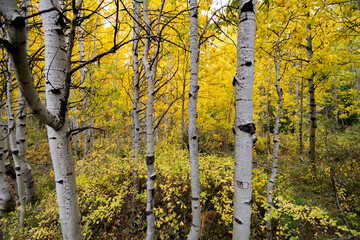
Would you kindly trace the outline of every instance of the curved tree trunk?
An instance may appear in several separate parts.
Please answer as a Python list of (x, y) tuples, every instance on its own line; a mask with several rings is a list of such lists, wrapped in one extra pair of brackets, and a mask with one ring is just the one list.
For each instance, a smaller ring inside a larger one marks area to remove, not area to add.
[[(27, 106), (26, 101), (23, 94), (18, 90), (18, 99), (16, 121), (16, 143), (18, 146), (20, 162), (23, 173), (23, 178), (25, 186), (25, 192), (26, 202), (28, 203), (34, 200), (35, 196), (35, 185), (34, 176), (31, 168), (27, 161), (26, 157), (27, 145), (27, 128), (26, 124), (27, 118)], [(22, 16), (28, 16), (28, 13), (30, 4), (30, 0), (22, 0), (21, 12)], [(28, 19), (25, 20), (26, 28), (26, 48), (28, 54), (29, 48), (29, 28), (28, 30), (29, 23)]]
[(234, 211), (233, 234), (233, 239), (238, 240), (249, 239), (250, 235), (251, 207), (252, 193), (252, 157), (253, 135), (255, 132), (255, 126), (253, 122), (253, 101), (252, 97), (255, 68), (255, 54), (256, 10), (256, 0), (244, 1), (246, 0), (239, 0), (239, 7), (238, 39), (237, 46), (237, 72), (233, 82), (235, 89), (235, 125), (233, 129), (235, 136), (235, 153), (234, 160), (235, 164), (234, 175)]
[(196, 121), (197, 117), (197, 99), (199, 87), (198, 82), (199, 55), (198, 32), (198, 7), (197, 0), (190, 0), (190, 84), (188, 116), (189, 153), (191, 172), (191, 196), (192, 218), (192, 224), (190, 232), (187, 239), (190, 240), (197, 240), (200, 238), (201, 228), (201, 217), (200, 194), (201, 192), (199, 178), (198, 144), (197, 135), (197, 125)]

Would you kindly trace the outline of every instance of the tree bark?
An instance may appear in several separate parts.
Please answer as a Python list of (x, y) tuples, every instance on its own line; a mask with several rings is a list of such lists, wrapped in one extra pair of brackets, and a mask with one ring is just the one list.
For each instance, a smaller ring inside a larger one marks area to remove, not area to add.
[[(9, 189), (5, 180), (5, 171), (6, 173), (5, 164), (5, 155), (4, 151), (5, 151), (6, 128), (2, 117), (3, 110), (4, 109), (0, 108), (0, 219), (2, 216), (3, 212), (10, 210), (14, 205), (14, 201), (9, 193)], [(0, 101), (0, 106), (4, 106), (2, 99)], [(0, 236), (1, 238), (1, 233)]]
[(192, 224), (190, 232), (187, 239), (190, 240), (195, 240), (200, 239), (201, 227), (201, 217), (200, 194), (201, 192), (199, 178), (198, 144), (197, 133), (197, 125), (196, 121), (197, 117), (197, 99), (199, 87), (198, 82), (199, 56), (198, 24), (198, 7), (197, 0), (190, 0), (190, 89), (189, 96), (188, 119), (189, 154), (191, 171), (191, 196), (192, 218)]
[(17, 193), (20, 205), (20, 229), (22, 230), (24, 227), (24, 223), (26, 211), (26, 204), (25, 187), (23, 177), (23, 171), (20, 158), (19, 153), (18, 145), (16, 144), (15, 129), (15, 115), (13, 109), (13, 101), (12, 90), (13, 92), (12, 83), (12, 66), (9, 58), (8, 64), (8, 68), (7, 91), (7, 97), (6, 99), (8, 123), (8, 135), (10, 144), (10, 148), (14, 162), (15, 166), (16, 179), (17, 187)]
[(155, 82), (157, 70), (158, 59), (160, 48), (160, 23), (162, 11), (166, 0), (162, 0), (157, 20), (156, 41), (156, 49), (154, 55), (153, 62), (154, 63), (150, 64), (148, 58), (150, 47), (150, 37), (152, 34), (151, 24), (148, 15), (148, 5), (147, 1), (143, 1), (143, 16), (145, 25), (146, 35), (144, 46), (143, 55), (143, 63), (145, 70), (145, 76), (148, 82), (148, 91), (146, 107), (146, 124), (147, 146), (147, 154), (146, 158), (147, 172), (147, 202), (146, 207), (147, 227), (147, 231), (146, 240), (150, 240), (154, 239), (155, 235), (155, 225), (154, 206), (155, 184), (156, 175), (154, 169), (155, 155), (153, 117), (153, 110), (155, 90)]
[[(26, 101), (21, 91), (18, 91), (18, 99), (16, 119), (16, 143), (18, 146), (20, 162), (23, 173), (23, 178), (25, 186), (25, 193), (26, 203), (33, 201), (35, 197), (35, 185), (34, 176), (31, 168), (27, 161), (26, 157), (27, 145), (27, 106)], [(23, 16), (28, 16), (28, 9), (30, 5), (30, 0), (23, 0), (21, 9)], [(26, 26), (26, 48), (28, 54), (29, 48), (29, 33), (28, 29), (29, 25), (28, 18), (25, 22)]]
[(246, 0), (240, 0), (239, 5), (238, 40), (237, 45), (237, 72), (233, 82), (235, 89), (235, 125), (233, 129), (235, 136), (235, 153), (234, 160), (235, 164), (234, 175), (234, 210), (233, 233), (233, 239), (238, 240), (249, 239), (250, 235), (251, 208), (252, 192), (252, 149), (255, 130), (255, 126), (253, 122), (253, 101), (252, 97), (255, 69), (255, 43), (256, 21), (256, 0), (244, 1)]
[(141, 7), (139, 1), (133, 0), (133, 40), (134, 38), (133, 45), (133, 104), (133, 112), (132, 135), (133, 133), (132, 140), (133, 156), (134, 178), (134, 191), (132, 203), (133, 207), (135, 207), (137, 191), (138, 191), (138, 181), (139, 183), (138, 174), (138, 158), (140, 150), (140, 133), (139, 110), (139, 83), (140, 85), (139, 76), (139, 58), (138, 54), (139, 46), (140, 30), (139, 23), (140, 19)]
[[(45, 49), (45, 72), (47, 108), (54, 114), (59, 114), (64, 116), (64, 123), (62, 127), (57, 130), (47, 125), (47, 129), (50, 151), (54, 167), (55, 179), (59, 210), (63, 239), (75, 240), (82, 239), (80, 223), (80, 214), (78, 206), (78, 201), (76, 192), (75, 165), (72, 155), (71, 147), (67, 130), (67, 112), (62, 112), (62, 102), (67, 100), (63, 98), (69, 93), (64, 92), (67, 76), (67, 65), (65, 39), (64, 33), (65, 31), (65, 26), (61, 24), (61, 20), (62, 16), (56, 11), (42, 13), (42, 17), (44, 29)], [(40, 10), (47, 10), (54, 7), (59, 7), (59, 2), (56, 0), (40, 0)]]
[[(315, 155), (316, 147), (316, 111), (315, 92), (314, 77), (314, 73), (311, 73), (310, 77), (308, 77), (309, 99), (310, 110), (309, 111), (310, 124), (309, 143), (309, 156), (313, 171), (314, 177), (316, 177), (316, 153)], [(306, 39), (307, 41), (307, 57), (309, 62), (311, 61), (313, 54), (312, 41), (312, 37), (310, 32), (309, 35)], [(311, 25), (307, 25), (308, 31), (311, 31)]]
[[(276, 177), (277, 179), (278, 165), (279, 141), (279, 134), (280, 122), (283, 109), (283, 100), (284, 102), (283, 93), (280, 84), (280, 74), (281, 64), (282, 58), (280, 48), (280, 41), (282, 36), (290, 22), (291, 18), (290, 16), (285, 26), (281, 32), (278, 36), (275, 48), (274, 61), (276, 73), (276, 87), (278, 98), (278, 103), (279, 105), (277, 114), (275, 118), (275, 124), (273, 141), (274, 143), (273, 155), (273, 159), (271, 173), (267, 186), (267, 199), (268, 207), (267, 214), (269, 218), (272, 212), (273, 204), (273, 193)], [(271, 218), (266, 220), (267, 239), (270, 240), (272, 239), (272, 229)]]

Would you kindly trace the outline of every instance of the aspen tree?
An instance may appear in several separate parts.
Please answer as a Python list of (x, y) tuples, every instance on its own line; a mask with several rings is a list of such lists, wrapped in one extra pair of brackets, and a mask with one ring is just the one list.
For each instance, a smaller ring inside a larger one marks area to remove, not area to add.
[[(278, 170), (278, 165), (279, 143), (279, 134), (280, 122), (283, 109), (283, 103), (284, 101), (283, 92), (280, 85), (280, 72), (282, 60), (282, 57), (280, 49), (280, 44), (281, 38), (289, 24), (291, 19), (290, 16), (281, 33), (278, 34), (278, 36), (275, 47), (274, 60), (276, 75), (276, 87), (278, 98), (278, 110), (277, 114), (275, 118), (275, 124), (273, 141), (274, 143), (273, 156), (271, 174), (267, 186), (267, 199), (268, 205), (267, 214), (269, 218), (272, 211), (273, 205), (273, 191)], [(267, 239), (270, 240), (272, 239), (272, 230), (271, 219), (267, 219), (266, 221)]]
[(254, 139), (255, 127), (253, 119), (253, 101), (252, 96), (254, 79), (255, 65), (255, 43), (256, 21), (256, 0), (239, 0), (239, 7), (238, 33), (237, 44), (237, 72), (233, 80), (233, 84), (235, 88), (235, 124), (233, 130), (235, 137), (235, 151), (234, 161), (235, 165), (234, 174), (234, 210), (233, 233), (233, 240), (250, 239), (250, 233), (251, 210), (252, 192), (252, 148)]
[(189, 116), (188, 118), (189, 152), (191, 172), (191, 196), (192, 218), (192, 224), (190, 232), (188, 236), (188, 240), (196, 240), (200, 238), (201, 228), (201, 215), (200, 196), (201, 188), (200, 190), (199, 171), (198, 150), (197, 127), (196, 118), (197, 120), (197, 100), (199, 87), (198, 82), (199, 56), (198, 33), (198, 7), (197, 0), (190, 0), (190, 82), (189, 103), (188, 112)]
[(13, 99), (12, 90), (13, 92), (12, 83), (12, 73), (11, 75), (12, 69), (11, 62), (9, 59), (8, 64), (8, 68), (7, 91), (6, 106), (8, 121), (8, 134), (10, 144), (10, 148), (14, 162), (15, 166), (16, 177), (17, 189), (17, 194), (19, 199), (20, 207), (20, 229), (24, 229), (24, 222), (26, 211), (26, 204), (25, 189), (23, 177), (23, 173), (21, 161), (19, 155), (19, 149), (17, 148), (18, 144), (16, 144), (15, 129), (15, 116), (13, 108)]
[(68, 240), (69, 239), (73, 240), (82, 239), (80, 223), (80, 216), (76, 191), (75, 172), (74, 163), (67, 128), (67, 99), (69, 92), (70, 78), (67, 74), (70, 62), (67, 60), (64, 31), (65, 27), (63, 16), (57, 11), (52, 11), (59, 8), (59, 1), (54, 1), (44, 0), (40, 1), (40, 6), (44, 29), (45, 45), (45, 77), (47, 108), (43, 105), (35, 88), (26, 55), (26, 44), (25, 19), (19, 15), (19, 9), (15, 0), (0, 0), (0, 13), (5, 18), (9, 41), (2, 41), (2, 43), (10, 54), (19, 88), (33, 113), (47, 126), (49, 145), (54, 168), (56, 188), (62, 233), (63, 239)]
[[(0, 219), (2, 216), (3, 212), (10, 210), (13, 205), (13, 200), (10, 194), (9, 193), (9, 189), (5, 180), (5, 156), (4, 151), (5, 149), (6, 129), (2, 116), (3, 110), (4, 109), (0, 108)], [(3, 102), (4, 101), (0, 100), (0, 106), (4, 106)], [(0, 238), (1, 236), (1, 231), (0, 233)]]
[[(16, 142), (19, 153), (20, 162), (22, 170), (22, 175), (25, 187), (25, 195), (26, 203), (30, 202), (34, 199), (35, 195), (35, 185), (34, 176), (31, 168), (27, 161), (26, 157), (27, 145), (27, 127), (26, 123), (27, 119), (27, 106), (26, 101), (21, 91), (18, 91), (17, 113), (16, 116)], [(28, 11), (30, 4), (30, 0), (23, 0), (21, 10), (23, 16), (29, 16)], [(29, 20), (27, 19), (25, 20), (26, 28), (26, 43), (27, 53), (29, 50)]]
[(133, 115), (132, 130), (132, 141), (134, 168), (134, 186), (133, 205), (134, 208), (136, 198), (136, 194), (138, 190), (138, 157), (140, 150), (140, 133), (139, 110), (139, 83), (140, 85), (139, 76), (139, 59), (138, 52), (139, 48), (140, 28), (139, 24), (140, 18), (141, 8), (140, 4), (137, 0), (133, 0), (133, 40), (134, 38), (133, 45), (133, 107), (132, 111)]
[(145, 76), (147, 80), (148, 84), (148, 92), (146, 106), (146, 124), (147, 146), (146, 164), (147, 166), (147, 183), (146, 181), (147, 191), (146, 216), (147, 220), (147, 230), (146, 239), (150, 240), (154, 239), (155, 235), (155, 227), (154, 204), (155, 186), (155, 182), (156, 176), (154, 168), (155, 157), (154, 134), (153, 118), (155, 87), (155, 82), (157, 70), (157, 66), (159, 58), (160, 46), (160, 23), (162, 11), (166, 0), (162, 0), (161, 3), (157, 19), (156, 38), (156, 46), (155, 55), (152, 64), (148, 61), (150, 46), (150, 38), (152, 34), (151, 22), (150, 22), (148, 14), (148, 5), (147, 1), (143, 1), (143, 15), (145, 27), (146, 35), (143, 52), (143, 56), (142, 58), (145, 71)]

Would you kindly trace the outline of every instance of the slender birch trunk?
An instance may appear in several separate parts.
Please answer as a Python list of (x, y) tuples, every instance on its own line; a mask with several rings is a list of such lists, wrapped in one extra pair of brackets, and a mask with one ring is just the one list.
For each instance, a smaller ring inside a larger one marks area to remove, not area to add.
[(235, 152), (234, 161), (235, 165), (234, 174), (234, 207), (233, 240), (248, 240), (250, 236), (251, 206), (252, 196), (252, 151), (255, 129), (255, 125), (253, 122), (253, 101), (252, 97), (255, 69), (255, 54), (256, 10), (256, 0), (244, 1), (246, 0), (239, 0), (239, 7), (238, 35), (237, 50), (237, 72), (233, 82), (235, 89), (235, 122), (233, 130), (235, 137)]
[[(2, 118), (3, 112), (1, 107), (0, 112), (0, 219), (2, 216), (3, 212), (10, 210), (13, 206), (14, 202), (9, 192), (9, 189), (5, 180), (5, 171), (6, 173), (5, 164), (5, 156), (6, 154), (4, 152), (6, 148), (5, 145), (5, 140), (7, 135), (6, 132), (6, 128)], [(0, 106), (3, 106), (3, 102), (1, 98), (0, 102)], [(1, 233), (0, 236), (1, 238)]]
[(23, 177), (23, 171), (20, 158), (19, 153), (18, 145), (16, 144), (15, 127), (15, 116), (13, 108), (13, 101), (12, 90), (13, 92), (12, 83), (12, 66), (10, 58), (8, 64), (8, 68), (7, 91), (7, 97), (6, 99), (8, 123), (8, 136), (10, 144), (10, 147), (15, 166), (16, 177), (17, 189), (17, 194), (19, 199), (20, 205), (20, 229), (24, 229), (24, 223), (26, 211), (26, 206), (25, 187)]
[[(92, 114), (87, 114), (91, 116), (88, 117), (89, 120), (90, 118), (90, 123), (91, 129), (88, 129), (86, 130), (84, 135), (85, 139), (85, 144), (84, 151), (83, 160), (85, 160), (86, 155), (90, 153), (93, 145), (95, 136), (94, 134), (94, 130), (93, 128), (95, 124)], [(96, 50), (97, 32), (97, 28), (99, 20), (100, 15), (98, 15), (96, 20), (94, 32), (93, 45), (93, 49), (92, 56), (94, 57), (96, 54)], [(87, 106), (87, 102), (89, 101), (84, 101), (83, 105), (84, 119), (84, 123), (87, 124), (88, 120), (86, 119), (85, 114)], [(90, 73), (90, 81), (93, 86), (93, 77)], [(81, 56), (82, 59), (85, 56)], [(84, 52), (83, 49), (82, 47), (82, 52)], [(85, 82), (85, 78), (84, 76), (84, 80)]]
[(268, 158), (270, 157), (271, 147), (271, 142), (270, 129), (271, 131), (270, 122), (270, 106), (271, 108), (270, 101), (270, 92), (271, 74), (271, 64), (269, 67), (269, 76), (267, 90), (267, 146)]
[(188, 59), (185, 54), (186, 62), (186, 64), (184, 74), (182, 89), (182, 94), (181, 98), (182, 102), (181, 111), (181, 149), (184, 149), (184, 145), (185, 127), (185, 100), (186, 82), (186, 77), (188, 69)]
[[(300, 88), (300, 101), (299, 118), (300, 118), (299, 123), (299, 151), (300, 159), (302, 159), (303, 153), (303, 89), (304, 91), (303, 77), (301, 77)], [(300, 62), (300, 69), (302, 72), (302, 62)]]
[(141, 7), (139, 1), (133, 0), (133, 39), (134, 37), (133, 46), (133, 105), (133, 112), (132, 135), (133, 133), (132, 140), (133, 151), (134, 183), (134, 193), (132, 203), (133, 207), (135, 207), (137, 191), (138, 191), (138, 158), (140, 150), (140, 134), (139, 111), (139, 83), (140, 85), (139, 76), (139, 58), (138, 54), (139, 46), (140, 31), (139, 24), (140, 19)]
[[(314, 72), (313, 74), (312, 72), (310, 77), (308, 77), (309, 99), (310, 110), (309, 111), (310, 124), (309, 143), (309, 155), (312, 166), (314, 176), (316, 179), (316, 126), (316, 108), (315, 93), (314, 76)], [(306, 39), (307, 41), (307, 57), (309, 62), (311, 61), (313, 54), (312, 41), (312, 37), (310, 32), (309, 35)], [(311, 31), (311, 28), (309, 24), (307, 27), (309, 32)]]
[[(360, 101), (360, 80), (358, 72), (356, 68), (355, 64), (353, 64), (353, 68), (355, 75), (355, 80), (357, 92), (357, 97)], [(359, 3), (360, 1), (360, 0), (358, 1)]]
[(197, 117), (197, 99), (199, 87), (198, 82), (199, 54), (198, 31), (198, 7), (197, 0), (190, 0), (190, 87), (189, 98), (188, 117), (189, 153), (191, 173), (191, 197), (192, 219), (192, 224), (190, 232), (187, 239), (190, 240), (196, 240), (200, 238), (201, 228), (201, 217), (200, 194), (201, 192), (199, 178), (198, 144), (197, 133), (197, 125), (196, 121)]
[(285, 31), (287, 27), (290, 22), (291, 18), (290, 17), (287, 23), (282, 31), (278, 36), (275, 48), (274, 61), (276, 73), (276, 87), (278, 98), (278, 102), (279, 106), (278, 108), (278, 112), (275, 118), (275, 124), (273, 142), (274, 142), (273, 157), (271, 175), (268, 182), (267, 187), (267, 201), (268, 205), (267, 214), (269, 218), (266, 221), (267, 239), (270, 240), (272, 239), (272, 227), (271, 220), (270, 216), (272, 211), (273, 205), (273, 192), (278, 170), (278, 164), (279, 142), (279, 134), (280, 122), (283, 109), (283, 103), (284, 99), (282, 90), (280, 86), (280, 73), (281, 63), (282, 59), (280, 49), (280, 42), (282, 35)]
[(156, 41), (156, 48), (155, 52), (154, 61), (152, 65), (150, 65), (148, 58), (150, 47), (150, 38), (152, 34), (151, 24), (148, 15), (148, 5), (147, 1), (143, 1), (143, 14), (145, 26), (146, 33), (146, 37), (144, 45), (143, 56), (143, 63), (145, 70), (145, 75), (148, 82), (148, 91), (146, 107), (146, 123), (147, 145), (147, 154), (146, 158), (147, 172), (147, 202), (146, 206), (147, 228), (147, 234), (146, 239), (150, 240), (154, 239), (155, 235), (155, 227), (154, 204), (155, 186), (155, 182), (156, 176), (154, 168), (155, 157), (154, 140), (153, 113), (153, 109), (155, 89), (155, 85), (154, 85), (156, 77), (158, 60), (158, 56), (160, 51), (160, 23), (162, 11), (166, 0), (162, 0), (157, 20)]

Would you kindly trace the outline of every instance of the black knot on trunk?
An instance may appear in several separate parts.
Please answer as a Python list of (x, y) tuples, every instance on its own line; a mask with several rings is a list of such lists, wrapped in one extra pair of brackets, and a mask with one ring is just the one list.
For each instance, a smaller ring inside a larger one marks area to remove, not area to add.
[(152, 211), (145, 211), (145, 213), (147, 216), (152, 214)]
[(60, 94), (61, 93), (60, 89), (51, 89), (50, 92), (54, 94)]
[(239, 84), (236, 74), (233, 79), (232, 85), (235, 87), (236, 83), (238, 86)]
[(250, 134), (254, 134), (256, 130), (255, 124), (253, 123), (246, 123), (248, 124), (240, 125), (238, 127), (241, 131), (246, 132)]
[(16, 150), (12, 151), (12, 154), (17, 155), (19, 152), (19, 150)]
[(147, 165), (151, 165), (154, 164), (155, 156), (146, 156), (146, 163)]
[(244, 223), (240, 220), (241, 219), (236, 218), (235, 217), (235, 222), (241, 225)]
[(245, 64), (245, 66), (251, 66), (253, 64), (249, 61), (246, 61)]
[(242, 12), (253, 12), (254, 14), (254, 10), (252, 0), (251, 0), (247, 2), (242, 6), (241, 11)]
[(16, 28), (25, 28), (25, 18), (20, 16), (16, 17), (11, 23), (11, 25), (15, 27)]

